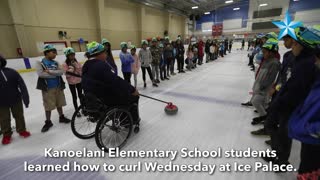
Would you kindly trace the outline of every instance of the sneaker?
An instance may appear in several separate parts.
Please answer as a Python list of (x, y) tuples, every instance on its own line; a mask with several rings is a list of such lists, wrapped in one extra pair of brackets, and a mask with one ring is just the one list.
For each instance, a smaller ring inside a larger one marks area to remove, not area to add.
[(59, 122), (62, 123), (70, 123), (71, 121), (71, 120), (67, 118), (63, 115), (59, 117)]
[(11, 142), (11, 135), (7, 136), (3, 136), (2, 143), (4, 145), (10, 144)]
[(159, 78), (163, 81), (166, 79), (163, 78)]
[(28, 138), (27, 137), (31, 136), (31, 133), (27, 131), (23, 131), (18, 134), (24, 138)]
[(155, 83), (153, 83), (154, 88), (155, 87), (157, 87), (159, 86)]
[(261, 129), (255, 131), (251, 131), (252, 136), (253, 135), (264, 136), (270, 135), (266, 132), (265, 128), (261, 128)]
[(259, 124), (263, 122), (267, 117), (267, 115), (263, 116), (261, 116), (259, 117), (253, 118), (253, 121), (250, 123), (253, 125)]
[(147, 86), (146, 82), (145, 84), (144, 82), (144, 88), (148, 87)]
[(182, 73), (186, 73), (183, 69), (181, 72)]
[(167, 77), (163, 78), (165, 79), (168, 80), (171, 80)]
[(270, 146), (271, 146), (271, 138), (270, 140), (266, 140), (265, 143)]
[(156, 83), (160, 83), (160, 80), (158, 79), (156, 79)]
[(47, 132), (53, 125), (51, 121), (50, 120), (46, 120), (45, 123), (45, 124), (42, 129), (41, 132)]
[(251, 102), (249, 101), (245, 103), (241, 103), (242, 106), (253, 106)]

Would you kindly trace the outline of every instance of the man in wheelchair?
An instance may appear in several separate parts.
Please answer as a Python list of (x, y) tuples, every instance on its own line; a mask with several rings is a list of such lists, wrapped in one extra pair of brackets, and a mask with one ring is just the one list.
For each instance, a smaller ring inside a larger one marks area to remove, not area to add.
[(94, 41), (87, 45), (87, 50), (86, 55), (88, 59), (83, 66), (82, 73), (82, 85), (84, 92), (85, 96), (90, 94), (91, 96), (93, 95), (99, 99), (105, 105), (109, 107), (126, 107), (129, 111), (133, 119), (133, 124), (138, 124), (140, 120), (138, 106), (139, 96), (139, 92), (131, 85), (126, 81), (119, 77), (114, 73), (113, 73), (111, 68), (106, 61), (107, 57), (107, 54), (104, 46)]

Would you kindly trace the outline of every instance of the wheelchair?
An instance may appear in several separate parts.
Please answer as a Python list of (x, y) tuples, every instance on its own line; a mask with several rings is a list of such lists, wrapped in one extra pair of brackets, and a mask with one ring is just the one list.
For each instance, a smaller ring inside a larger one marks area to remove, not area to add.
[(95, 140), (98, 147), (108, 153), (108, 148), (116, 148), (114, 147), (122, 148), (126, 143), (131, 134), (132, 130), (136, 133), (138, 133), (140, 129), (140, 118), (134, 120), (130, 111), (133, 108), (138, 108), (136, 104), (128, 106), (107, 106), (93, 94), (86, 94), (83, 99), (82, 105), (75, 111), (72, 117), (71, 123), (71, 127), (73, 134), (77, 137), (81, 139), (89, 139), (95, 137)]

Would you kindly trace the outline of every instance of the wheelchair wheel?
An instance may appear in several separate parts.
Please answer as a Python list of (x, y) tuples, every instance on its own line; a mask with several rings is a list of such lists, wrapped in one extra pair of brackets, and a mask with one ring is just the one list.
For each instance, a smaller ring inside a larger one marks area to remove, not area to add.
[(73, 134), (77, 137), (81, 139), (88, 139), (94, 137), (95, 133), (96, 125), (99, 118), (100, 117), (94, 116), (84, 110), (83, 106), (79, 106), (78, 108), (73, 115), (71, 121), (71, 127)]
[(133, 120), (131, 115), (127, 110), (118, 108), (114, 108), (107, 113), (104, 118), (99, 121), (96, 127), (95, 136), (96, 143), (98, 147), (106, 152), (108, 152), (109, 148), (117, 148), (115, 147), (121, 148), (124, 146), (131, 133), (133, 125)]

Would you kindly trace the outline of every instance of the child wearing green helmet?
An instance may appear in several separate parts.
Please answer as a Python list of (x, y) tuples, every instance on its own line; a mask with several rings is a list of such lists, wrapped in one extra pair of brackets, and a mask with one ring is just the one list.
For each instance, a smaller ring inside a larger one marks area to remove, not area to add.
[(106, 62), (108, 65), (112, 67), (113, 71), (117, 76), (118, 74), (118, 69), (116, 64), (114, 60), (113, 54), (112, 53), (111, 44), (107, 39), (103, 38), (102, 41), (102, 43), (100, 44), (104, 45), (105, 49), (107, 53), (107, 57)]
[(278, 51), (278, 40), (273, 39), (269, 39), (262, 47), (263, 55), (265, 60), (260, 69), (260, 72), (257, 77), (254, 83), (253, 90), (253, 96), (251, 101), (253, 105), (258, 112), (260, 117), (254, 118), (252, 124), (256, 124), (256, 122), (260, 121), (257, 119), (264, 119), (267, 114), (266, 110), (265, 103), (268, 97), (268, 94), (272, 87), (275, 80), (280, 69), (280, 63), (276, 58), (276, 54)]
[[(73, 48), (69, 47), (63, 50), (66, 57), (65, 63), (62, 66), (64, 70), (66, 73), (66, 79), (68, 83), (70, 91), (72, 95), (73, 103), (75, 110), (77, 110), (78, 106), (78, 104), (77, 95), (80, 101), (80, 104), (82, 104), (81, 101), (83, 96), (81, 84), (81, 78), (73, 75), (76, 75), (81, 76), (82, 72), (82, 66), (77, 60), (75, 57), (75, 52)], [(78, 114), (77, 116), (79, 117), (82, 115)]]
[(141, 44), (142, 46), (142, 47), (139, 52), (138, 55), (139, 58), (141, 63), (142, 74), (144, 83), (144, 88), (148, 87), (147, 86), (146, 81), (146, 69), (148, 73), (151, 81), (152, 81), (152, 85), (155, 87), (159, 87), (158, 86), (156, 83), (152, 74), (151, 67), (150, 67), (152, 60), (152, 55), (150, 50), (148, 49), (147, 48), (148, 42), (146, 40), (142, 40)]
[(121, 51), (119, 55), (122, 65), (122, 70), (124, 79), (130, 83), (131, 85), (131, 78), (132, 72), (131, 67), (134, 62), (134, 60), (132, 56), (128, 51), (127, 53), (128, 46), (126, 42), (122, 42), (120, 45), (121, 49)]
[(51, 111), (57, 108), (59, 115), (59, 123), (68, 123), (72, 121), (64, 116), (62, 107), (66, 105), (66, 101), (64, 93), (65, 85), (62, 76), (64, 72), (57, 61), (53, 60), (56, 58), (57, 52), (54, 46), (50, 44), (45, 44), (43, 51), (45, 56), (37, 65), (38, 80), (37, 83), (37, 89), (41, 90), (43, 99), (43, 103), (45, 111), (46, 117), (45, 124), (40, 132), (47, 132), (53, 125), (51, 118)]
[(161, 54), (160, 48), (159, 50), (157, 39), (154, 37), (152, 40), (152, 44), (149, 49), (151, 53), (152, 57), (151, 68), (152, 66), (152, 74), (155, 79), (156, 84), (157, 83), (160, 83), (159, 77), (160, 73), (159, 71), (160, 67), (159, 69)]
[[(293, 63), (290, 77), (286, 84), (282, 85), (281, 89), (274, 100), (269, 109), (269, 116), (279, 122), (276, 128), (270, 128), (268, 125), (268, 131), (271, 135), (271, 144), (272, 149), (277, 151), (277, 157), (271, 160), (279, 164), (288, 164), (288, 160), (290, 156), (292, 141), (288, 134), (288, 124), (290, 117), (296, 108), (305, 100), (311, 89), (312, 85), (315, 81), (316, 70), (315, 62), (314, 49), (319, 38), (319, 36), (315, 34), (306, 27), (296, 27), (293, 34), (287, 34), (293, 38), (292, 47), (292, 52), (295, 57), (292, 62)], [(301, 151), (304, 157), (306, 152), (312, 154), (313, 148), (304, 143), (302, 143), (303, 150)], [(310, 166), (302, 163), (298, 172), (302, 172)]]

